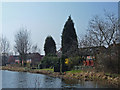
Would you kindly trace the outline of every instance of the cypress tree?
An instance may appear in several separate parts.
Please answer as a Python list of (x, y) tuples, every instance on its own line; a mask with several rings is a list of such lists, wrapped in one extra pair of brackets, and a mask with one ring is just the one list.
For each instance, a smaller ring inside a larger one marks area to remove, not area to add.
[(50, 36), (48, 36), (45, 41), (44, 47), (45, 55), (45, 56), (48, 55), (56, 55), (56, 45), (54, 39)]
[(74, 26), (73, 19), (72, 21), (71, 17), (70, 15), (64, 26), (62, 34), (62, 54), (66, 56), (75, 56), (77, 54), (78, 46), (78, 42), (76, 32)]

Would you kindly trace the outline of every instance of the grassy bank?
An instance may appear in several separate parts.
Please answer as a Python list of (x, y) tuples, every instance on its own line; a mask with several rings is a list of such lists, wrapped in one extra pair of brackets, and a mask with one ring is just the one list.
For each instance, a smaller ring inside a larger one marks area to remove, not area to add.
[(109, 84), (116, 86), (114, 87), (118, 87), (118, 86), (120, 82), (120, 75), (118, 74), (113, 74), (101, 72), (88, 71), (76, 70), (69, 71), (62, 73), (56, 72), (55, 73), (53, 69), (32, 69), (25, 67), (18, 67), (8, 66), (4, 66), (3, 65), (2, 70), (8, 70), (12, 71), (25, 72), (35, 73), (48, 75), (53, 77), (57, 77), (65, 79), (74, 79), (78, 80), (91, 81), (100, 80), (104, 82), (104, 81), (108, 83)]
[(48, 69), (50, 68), (46, 69), (33, 69), (26, 67), (21, 67), (7, 66), (2, 66), (2, 70), (16, 71), (21, 72), (27, 72), (34, 73), (47, 74), (53, 73), (55, 71), (52, 69)]

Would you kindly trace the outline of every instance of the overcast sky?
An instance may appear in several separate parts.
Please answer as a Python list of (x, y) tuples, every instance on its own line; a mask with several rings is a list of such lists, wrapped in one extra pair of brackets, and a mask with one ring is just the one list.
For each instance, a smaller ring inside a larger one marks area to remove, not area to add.
[(104, 9), (108, 11), (108, 12), (112, 12), (116, 14), (117, 16), (118, 12), (118, 3), (116, 2), (95, 2), (97, 3), (91, 2), (8, 2), (10, 3), (6, 2), (2, 3), (2, 32), (3, 36), (7, 37), (10, 42), (11, 46), (11, 50), (14, 44), (14, 36), (17, 31), (22, 27), (26, 28), (31, 32), (31, 36), (32, 44), (38, 44), (38, 45), (41, 50), (41, 54), (44, 54), (44, 48), (43, 50), (45, 38), (49, 35), (51, 35), (55, 41), (56, 43), (57, 48), (58, 50), (61, 46), (61, 35), (64, 25), (67, 20), (69, 15), (71, 15), (72, 18), (75, 25), (76, 32), (79, 37), (82, 37), (86, 32), (86, 28), (87, 30), (88, 23), (91, 18), (96, 15), (102, 16), (104, 13)]

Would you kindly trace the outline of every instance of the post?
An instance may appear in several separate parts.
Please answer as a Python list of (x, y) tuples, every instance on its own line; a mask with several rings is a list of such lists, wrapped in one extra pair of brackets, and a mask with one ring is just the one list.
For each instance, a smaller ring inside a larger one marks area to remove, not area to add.
[(60, 58), (60, 73), (62, 73), (62, 58)]

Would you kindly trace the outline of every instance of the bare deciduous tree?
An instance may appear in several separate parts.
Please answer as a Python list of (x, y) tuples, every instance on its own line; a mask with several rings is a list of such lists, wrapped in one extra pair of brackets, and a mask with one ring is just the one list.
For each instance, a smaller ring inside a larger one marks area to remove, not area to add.
[(114, 42), (117, 42), (119, 38), (119, 34), (118, 36), (119, 32), (118, 25), (118, 18), (114, 15), (116, 14), (110, 13), (105, 13), (105, 18), (103, 19), (97, 16), (96, 16), (89, 22), (89, 26), (88, 30), (90, 34), (93, 38), (94, 42), (97, 42), (99, 46), (106, 45), (108, 46)]
[(0, 47), (1, 45), (0, 49), (1, 47), (0, 51), (1, 50), (2, 61), (2, 65), (5, 65), (7, 61), (7, 57), (10, 49), (10, 45), (9, 42), (6, 37), (2, 37), (0, 41)]
[(80, 39), (79, 37), (79, 48), (87, 47), (91, 47), (96, 45), (96, 41), (95, 43), (93, 38), (90, 34), (86, 34), (83, 38)]
[(1, 40), (1, 52), (4, 53), (8, 53), (10, 49), (9, 48), (10, 44), (9, 46), (9, 42), (6, 37), (2, 37)]
[(35, 53), (37, 52), (40, 53), (40, 49), (39, 48), (37, 45), (38, 44), (36, 44), (32, 46), (32, 52)]
[(23, 28), (21, 29), (16, 33), (15, 38), (15, 48), (18, 53), (19, 53), (21, 61), (21, 66), (22, 64), (22, 60), (25, 61), (26, 61), (26, 56), (31, 47), (30, 38), (30, 33), (27, 31), (28, 30)]

